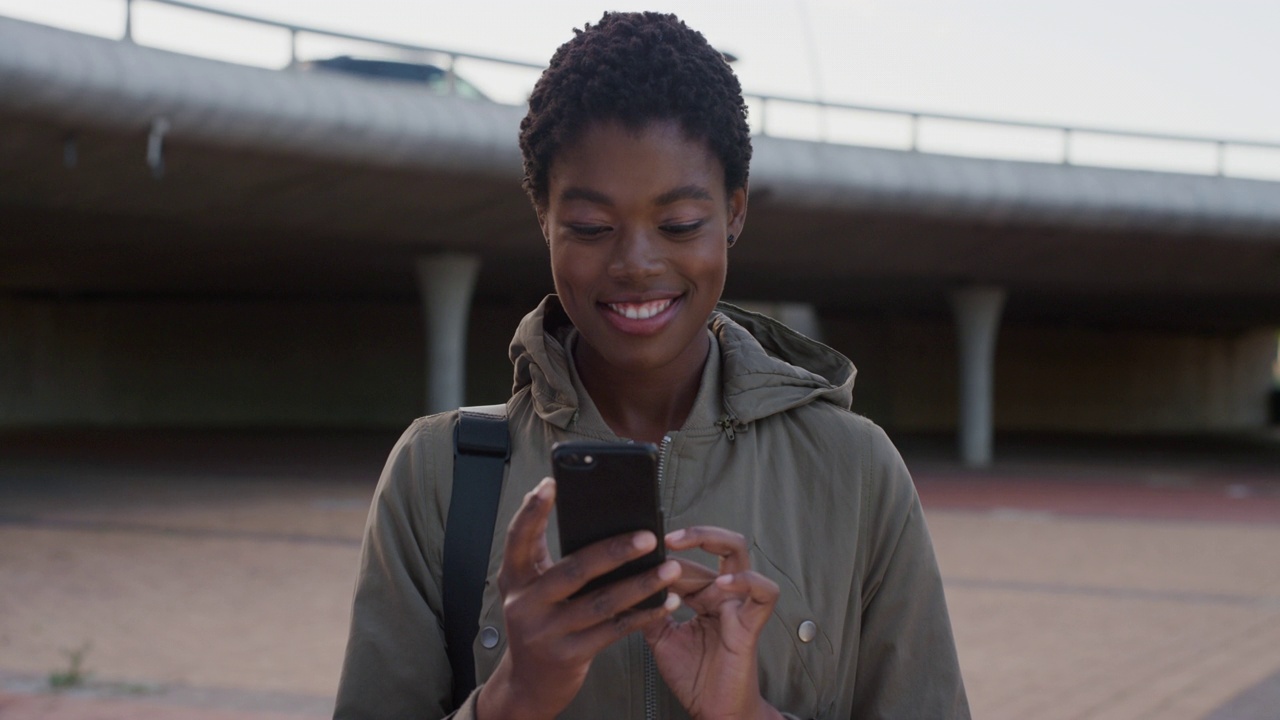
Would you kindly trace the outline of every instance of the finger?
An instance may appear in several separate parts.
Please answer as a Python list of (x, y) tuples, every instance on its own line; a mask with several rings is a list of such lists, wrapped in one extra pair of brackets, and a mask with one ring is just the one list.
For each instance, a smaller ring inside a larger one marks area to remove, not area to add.
[(534, 565), (537, 575), (542, 575), (554, 565), (554, 560), (551, 555), (548, 545), (545, 531), (538, 536), (536, 546), (533, 554), (535, 559)]
[(555, 495), (555, 480), (545, 477), (535, 488), (525, 495), (521, 505), (510, 521), (506, 536), (503, 562), (499, 576), (500, 587), (505, 592), (507, 588), (523, 586), (533, 581), (547, 565), (550, 559), (546, 547), (545, 537), (549, 518)]
[(680, 605), (679, 597), (669, 593), (663, 604), (656, 608), (631, 611), (614, 616), (607, 621), (595, 625), (579, 632), (574, 637), (593, 650), (593, 654), (598, 653), (619, 639), (639, 630), (648, 630), (654, 627), (660, 627)]
[[(682, 598), (689, 607), (700, 615), (721, 615), (726, 603), (731, 603), (738, 607), (743, 608), (743, 612), (754, 615), (757, 611), (763, 611), (763, 616), (767, 617), (772, 611), (780, 595), (779, 587), (770, 579), (754, 571), (747, 571), (743, 573), (721, 575), (696, 592), (682, 595)], [(738, 612), (730, 614), (742, 614)]]
[(723, 592), (740, 596), (745, 600), (771, 611), (780, 596), (779, 586), (772, 580), (754, 571), (748, 571), (740, 573), (722, 575), (715, 580), (715, 586)]
[(649, 530), (619, 535), (590, 544), (568, 555), (547, 569), (540, 584), (542, 593), (547, 601), (565, 600), (576, 593), (592, 580), (613, 570), (632, 560), (653, 552), (657, 543), (656, 537)]
[(660, 644), (670, 633), (678, 628), (680, 624), (676, 621), (672, 614), (682, 604), (678, 600), (673, 600), (668, 595), (667, 602), (672, 608), (670, 612), (658, 616), (640, 625), (639, 630), (651, 648)]
[(564, 612), (567, 617), (567, 627), (573, 631), (581, 631), (602, 623), (612, 623), (619, 615), (626, 614), (639, 603), (666, 590), (680, 577), (681, 570), (680, 563), (669, 559), (656, 568), (610, 584), (565, 604)]
[(720, 557), (720, 574), (744, 572), (751, 568), (747, 539), (742, 534), (714, 526), (694, 526), (669, 533), (666, 537), (667, 546), (673, 550), (684, 550), (696, 547)]
[(712, 585), (718, 576), (714, 571), (700, 563), (684, 558), (671, 558), (681, 566), (681, 575), (671, 587), (672, 591), (683, 597), (695, 594), (704, 590)]

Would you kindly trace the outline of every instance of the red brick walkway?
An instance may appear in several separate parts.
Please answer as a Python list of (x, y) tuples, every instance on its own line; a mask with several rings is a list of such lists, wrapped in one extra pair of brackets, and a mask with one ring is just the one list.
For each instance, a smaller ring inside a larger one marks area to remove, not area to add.
[(1157, 472), (1113, 471), (1110, 477), (1096, 477), (1096, 469), (1088, 479), (1046, 478), (1034, 472), (993, 475), (943, 470), (916, 470), (916, 484), (923, 503), (930, 509), (988, 511), (1005, 509), (1032, 512), (1045, 512), (1065, 516), (1083, 516), (1159, 520), (1192, 520), (1222, 522), (1280, 523), (1280, 468), (1274, 478), (1254, 472), (1226, 475), (1205, 473), (1174, 475)]
[[(0, 438), (0, 713), (0, 720), (280, 720), (330, 715), (360, 532), (373, 482), (394, 436), (366, 438), (222, 436), (113, 437), (96, 433), (88, 438)], [(991, 471), (974, 472), (906, 448), (937, 548), (975, 716), (998, 720), (1277, 720), (1272, 701), (1280, 693), (1280, 449), (1238, 455), (1212, 446), (1186, 455), (1134, 456), (1112, 445), (1097, 457), (1074, 446), (1064, 453), (1011, 452)], [(91, 682), (73, 693), (49, 693), (43, 680), (65, 662), (65, 649), (93, 641), (86, 663)]]

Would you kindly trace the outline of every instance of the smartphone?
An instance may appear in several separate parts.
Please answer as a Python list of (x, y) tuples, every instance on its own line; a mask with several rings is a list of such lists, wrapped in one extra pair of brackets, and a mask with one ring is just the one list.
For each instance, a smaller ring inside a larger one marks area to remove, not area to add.
[[(589, 582), (574, 597), (660, 565), (665, 559), (663, 520), (659, 499), (658, 476), (658, 449), (651, 443), (619, 443), (574, 441), (554, 444), (552, 448), (553, 474), (557, 483), (556, 504), (562, 557), (592, 543), (615, 536), (645, 530), (653, 532), (659, 541), (655, 550)], [(662, 604), (667, 594), (664, 589), (638, 603), (635, 608), (652, 608)]]

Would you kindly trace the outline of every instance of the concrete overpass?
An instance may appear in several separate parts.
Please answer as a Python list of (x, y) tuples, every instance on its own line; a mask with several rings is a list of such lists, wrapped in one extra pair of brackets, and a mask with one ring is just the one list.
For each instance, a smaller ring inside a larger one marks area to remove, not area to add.
[[(431, 272), (461, 254), (479, 264), (474, 309), (435, 317), (470, 318), (467, 402), (501, 399), (509, 376), (501, 358), (515, 319), (551, 287), (542, 244), (520, 184), (516, 128), (524, 109), (354, 78), (232, 65), (0, 18), (0, 307), (0, 425), (400, 425), (423, 408), (418, 306), (468, 308), (469, 282), (460, 282), (444, 302)], [(748, 232), (732, 254), (728, 297), (814, 307), (826, 341), (849, 355), (860, 368), (857, 408), (888, 426), (917, 431), (969, 427), (971, 451), (980, 462), (991, 412), (983, 410), (996, 322), (1003, 322), (994, 363), (995, 429), (1099, 432), (1218, 432), (1262, 427), (1280, 323), (1280, 183), (1236, 178), (957, 157), (757, 136)], [(456, 349), (461, 342), (441, 337), (431, 346)], [(462, 384), (446, 375), (438, 393)]]

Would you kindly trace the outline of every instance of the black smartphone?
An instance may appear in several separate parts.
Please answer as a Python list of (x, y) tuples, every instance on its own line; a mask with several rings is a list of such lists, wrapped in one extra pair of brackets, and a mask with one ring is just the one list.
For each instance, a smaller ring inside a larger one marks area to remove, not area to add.
[[(619, 443), (575, 441), (554, 444), (552, 448), (553, 474), (557, 483), (556, 504), (562, 557), (590, 544), (614, 536), (645, 530), (651, 530), (659, 541), (655, 550), (589, 582), (574, 597), (660, 565), (665, 559), (664, 533), (658, 486), (658, 449), (651, 443)], [(652, 608), (662, 604), (666, 596), (665, 589), (636, 604), (635, 608)]]

